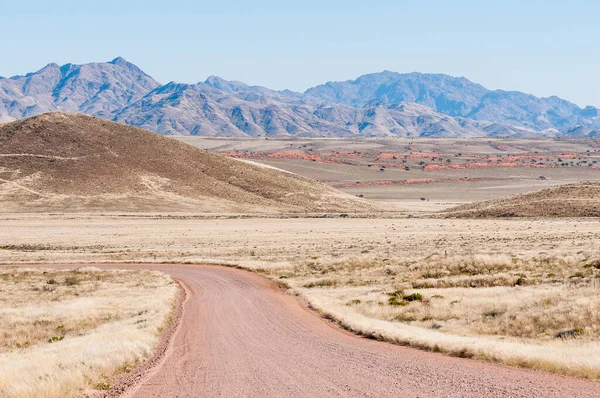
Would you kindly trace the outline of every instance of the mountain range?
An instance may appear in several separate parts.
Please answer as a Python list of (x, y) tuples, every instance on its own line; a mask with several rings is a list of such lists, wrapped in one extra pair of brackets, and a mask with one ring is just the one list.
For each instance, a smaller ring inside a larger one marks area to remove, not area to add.
[(165, 135), (254, 136), (272, 136), (277, 135), (327, 137), (364, 136), (488, 137), (501, 136), (524, 137), (547, 136), (574, 136), (581, 137), (600, 136), (600, 114), (597, 108), (590, 106), (583, 108), (557, 97), (541, 98), (515, 91), (490, 90), (465, 78), (436, 74), (382, 72), (362, 76), (353, 81), (330, 82), (299, 93), (287, 90), (277, 91), (211, 76), (206, 81), (193, 84), (169, 83), (162, 85), (133, 64), (120, 57), (110, 62), (60, 66), (53, 63), (34, 73), (8, 78), (0, 78), (0, 122), (6, 122), (52, 111), (78, 112), (147, 129)]

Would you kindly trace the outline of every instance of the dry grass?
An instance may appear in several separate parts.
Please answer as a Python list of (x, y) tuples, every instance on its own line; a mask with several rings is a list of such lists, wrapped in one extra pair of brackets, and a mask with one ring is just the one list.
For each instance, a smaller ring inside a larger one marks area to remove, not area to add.
[(463, 356), (474, 357), (586, 377), (600, 378), (600, 264), (600, 251), (591, 256), (583, 252), (578, 254), (521, 258), (504, 254), (490, 255), (447, 256), (434, 254), (418, 259), (397, 262), (376, 257), (338, 261), (305, 262), (286, 275), (286, 283), (306, 297), (313, 306), (353, 331), (393, 342)]
[[(312, 307), (316, 309), (346, 328), (364, 336), (375, 338), (397, 344), (410, 346), (457, 356), (481, 359), (510, 365), (527, 367), (583, 377), (596, 378), (600, 377), (600, 345), (597, 341), (589, 342), (582, 342), (576, 339), (559, 339), (545, 343), (532, 340), (522, 340), (498, 337), (465, 335), (447, 333), (434, 329), (417, 326), (402, 322), (392, 322), (361, 314), (352, 307), (340, 302), (340, 293), (322, 289), (314, 292), (299, 291), (307, 296)], [(351, 294), (356, 297), (360, 295)]]
[[(2, 218), (0, 262), (145, 262), (218, 263), (236, 265), (255, 270), (293, 288), (318, 308), (357, 332), (399, 343), (460, 355), (596, 378), (600, 377), (599, 308), (596, 260), (600, 259), (600, 225), (592, 219), (501, 220), (423, 219), (340, 219), (205, 219), (192, 217), (126, 216), (40, 216), (15, 215)], [(556, 333), (573, 330), (562, 338), (555, 338)], [(422, 299), (404, 299), (418, 292)]]
[(454, 208), (448, 209), (446, 213), (447, 217), (465, 217), (480, 218), (503, 217), (600, 217), (600, 182), (584, 182), (582, 183), (563, 185), (510, 197), (462, 205)]
[(351, 259), (326, 263), (308, 262), (295, 268), (294, 272), (285, 279), (310, 296), (313, 288), (327, 288), (339, 295), (339, 304), (345, 303), (363, 315), (393, 322), (397, 321), (462, 335), (484, 335), (527, 338), (539, 341), (554, 339), (557, 333), (571, 329), (581, 331), (576, 336), (582, 341), (597, 341), (600, 334), (600, 270), (596, 269), (594, 259), (584, 255), (569, 257), (518, 258), (505, 255), (484, 255), (444, 257), (432, 255), (425, 258), (399, 263), (376, 259)]
[(96, 268), (83, 268), (71, 270), (53, 270), (10, 268), (0, 268), (0, 397), (57, 397), (80, 396), (93, 389), (106, 389), (114, 375), (128, 370), (151, 353), (160, 332), (172, 310), (177, 291), (176, 284), (168, 277), (155, 271), (135, 270), (100, 270)]

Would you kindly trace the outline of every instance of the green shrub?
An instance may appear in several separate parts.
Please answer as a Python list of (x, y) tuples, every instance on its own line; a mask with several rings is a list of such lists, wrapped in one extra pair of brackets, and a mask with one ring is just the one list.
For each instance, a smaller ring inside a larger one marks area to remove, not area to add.
[(389, 305), (396, 306), (403, 306), (409, 304), (402, 300), (402, 297), (404, 293), (402, 290), (396, 290), (396, 291), (386, 294), (389, 296), (388, 303)]
[(403, 300), (409, 302), (418, 301), (422, 301), (423, 298), (421, 294), (419, 293), (414, 293), (403, 297)]
[(573, 329), (572, 329), (561, 331), (555, 334), (555, 338), (565, 339), (570, 338), (575, 338), (579, 336), (584, 334), (584, 328), (575, 328)]
[(398, 314), (400, 315), (396, 315), (393, 319), (396, 321), (409, 323), (417, 320), (412, 316), (404, 314)]
[(396, 296), (392, 296), (388, 299), (388, 303), (393, 306), (405, 306), (409, 304), (408, 302), (400, 299), (400, 297)]
[(600, 258), (599, 260), (595, 260), (591, 262), (584, 265), (584, 268), (592, 268), (592, 267), (596, 269), (600, 269)]

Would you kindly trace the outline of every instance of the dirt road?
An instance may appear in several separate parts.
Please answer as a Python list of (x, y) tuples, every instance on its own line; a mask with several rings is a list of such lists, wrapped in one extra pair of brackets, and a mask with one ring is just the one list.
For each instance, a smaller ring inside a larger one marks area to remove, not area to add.
[(387, 344), (356, 337), (338, 329), (304, 308), (295, 297), (284, 294), (265, 279), (249, 272), (224, 267), (164, 265), (156, 267), (181, 280), (188, 293), (181, 324), (161, 365), (155, 368), (137, 385), (125, 393), (125, 397), (327, 397), (332, 396), (371, 397), (600, 397), (600, 383), (445, 356)]

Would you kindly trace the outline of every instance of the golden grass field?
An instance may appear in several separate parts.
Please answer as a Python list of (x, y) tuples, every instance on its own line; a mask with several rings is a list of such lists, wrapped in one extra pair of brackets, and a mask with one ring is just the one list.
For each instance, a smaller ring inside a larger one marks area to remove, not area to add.
[(59, 397), (82, 396), (94, 391), (107, 389), (116, 375), (130, 370), (152, 354), (160, 334), (173, 310), (178, 290), (176, 285), (169, 277), (156, 271), (136, 270), (101, 270), (93, 267), (59, 270), (14, 267), (0, 269), (0, 397)]
[(354, 331), (399, 343), (460, 355), (596, 378), (600, 377), (600, 350), (598, 314), (600, 310), (598, 271), (600, 227), (596, 219), (541, 219), (481, 220), (413, 218), (206, 218), (195, 216), (137, 215), (2, 215), (0, 262), (8, 264), (29, 263), (134, 262), (220, 264), (235, 265), (254, 270), (292, 288), (316, 308)]

